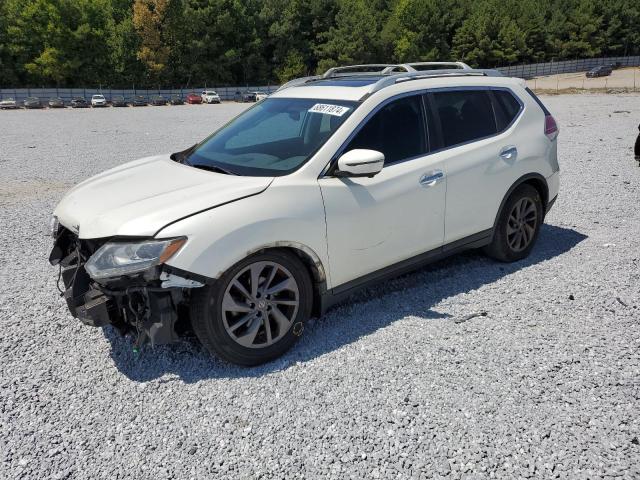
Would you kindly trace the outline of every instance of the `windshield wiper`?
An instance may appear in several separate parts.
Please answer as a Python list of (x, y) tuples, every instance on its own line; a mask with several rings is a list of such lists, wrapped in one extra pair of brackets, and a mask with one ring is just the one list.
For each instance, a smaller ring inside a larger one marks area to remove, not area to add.
[(208, 171), (225, 174), (238, 176), (239, 174), (226, 169), (224, 169), (220, 167), (212, 165), (196, 164), (186, 163), (185, 161), (185, 164), (190, 166)]

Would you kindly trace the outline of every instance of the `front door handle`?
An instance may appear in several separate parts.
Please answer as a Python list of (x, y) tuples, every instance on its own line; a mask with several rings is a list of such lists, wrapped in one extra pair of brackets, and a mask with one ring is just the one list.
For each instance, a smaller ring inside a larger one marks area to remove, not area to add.
[(505, 146), (500, 152), (499, 156), (503, 159), (512, 161), (516, 159), (517, 157), (518, 152), (516, 147), (514, 146)]
[(433, 170), (435, 171), (422, 175), (419, 181), (420, 185), (424, 187), (430, 187), (434, 185), (439, 181), (444, 178), (444, 172), (441, 170)]

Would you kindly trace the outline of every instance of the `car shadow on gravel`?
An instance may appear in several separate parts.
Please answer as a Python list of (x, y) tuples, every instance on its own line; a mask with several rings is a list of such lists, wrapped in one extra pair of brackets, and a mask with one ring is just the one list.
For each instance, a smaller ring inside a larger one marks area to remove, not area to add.
[(131, 338), (124, 338), (108, 326), (103, 331), (111, 346), (111, 356), (117, 369), (132, 381), (144, 382), (160, 378), (160, 382), (180, 381), (190, 383), (206, 379), (256, 377), (286, 369), (298, 362), (304, 362), (340, 348), (408, 316), (415, 316), (428, 320), (451, 321), (448, 314), (434, 311), (430, 308), (449, 297), (474, 290), (520, 270), (566, 253), (588, 237), (572, 229), (549, 225), (543, 225), (536, 247), (527, 259), (511, 264), (498, 263), (473, 250), (432, 264), (414, 272), (360, 291), (327, 312), (321, 320), (311, 320), (298, 344), (281, 358), (262, 366), (249, 368), (230, 365), (212, 357), (195, 341), (185, 341), (174, 345), (151, 348), (147, 346), (138, 353), (133, 351)]

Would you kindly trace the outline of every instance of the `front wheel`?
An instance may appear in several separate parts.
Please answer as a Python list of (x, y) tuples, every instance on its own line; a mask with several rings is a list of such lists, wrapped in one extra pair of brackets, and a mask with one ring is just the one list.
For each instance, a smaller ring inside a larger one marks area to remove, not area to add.
[(213, 285), (195, 289), (191, 304), (191, 323), (197, 337), (209, 352), (229, 362), (247, 366), (258, 365), (278, 357), (290, 349), (302, 332), (304, 323), (310, 316), (313, 296), (311, 280), (305, 266), (295, 255), (280, 251), (270, 251), (250, 256), (226, 271)]
[(514, 262), (527, 257), (535, 244), (544, 216), (541, 198), (537, 190), (530, 185), (525, 184), (516, 188), (505, 204), (497, 223), (492, 242), (484, 250), (486, 254), (495, 259), (505, 262)]

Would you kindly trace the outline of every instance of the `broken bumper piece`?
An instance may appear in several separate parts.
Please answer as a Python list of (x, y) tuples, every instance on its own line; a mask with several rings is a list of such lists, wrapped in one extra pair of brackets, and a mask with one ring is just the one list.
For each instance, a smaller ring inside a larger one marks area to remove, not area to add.
[(205, 283), (185, 272), (171, 271), (170, 267), (157, 267), (153, 270), (133, 277), (112, 278), (98, 283), (91, 278), (86, 271), (84, 265), (91, 252), (83, 252), (79, 241), (75, 239), (67, 245), (63, 242), (57, 241), (50, 258), (51, 263), (61, 267), (59, 285), (71, 314), (86, 325), (97, 327), (112, 325), (124, 334), (131, 333), (136, 337), (136, 347), (148, 342), (154, 345), (167, 344), (177, 341), (182, 333), (189, 330), (188, 303), (191, 289), (202, 287)]

